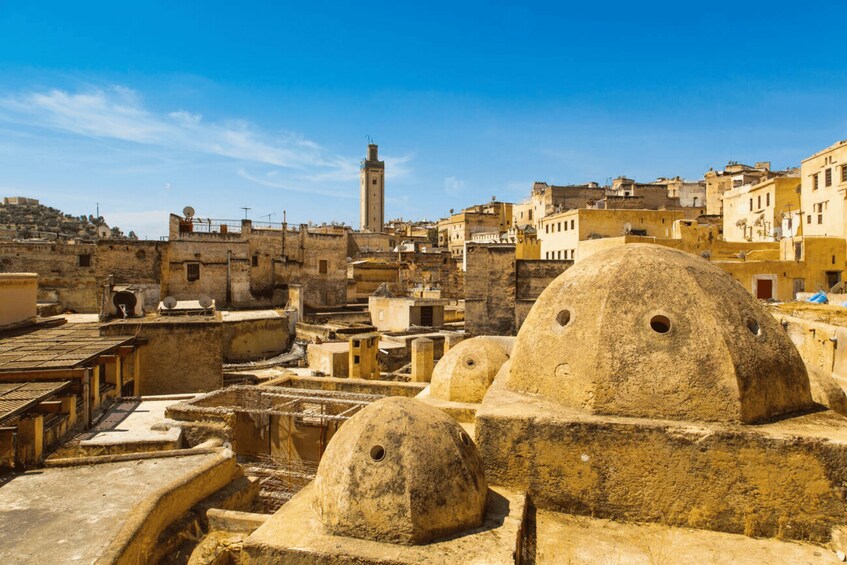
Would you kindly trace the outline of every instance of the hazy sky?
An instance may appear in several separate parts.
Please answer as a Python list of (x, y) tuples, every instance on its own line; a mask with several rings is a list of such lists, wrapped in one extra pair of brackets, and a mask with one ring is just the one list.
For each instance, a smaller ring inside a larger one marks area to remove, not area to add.
[(847, 2), (579, 2), (524, 3), (486, 2), (196, 2), (0, 2), (0, 196), (32, 196), (74, 215), (94, 213), (97, 201), (107, 222), (152, 238), (166, 233), (167, 213), (192, 204), (200, 217), (241, 218), (247, 205), (252, 219), (280, 221), (284, 208), (291, 222), (343, 221), (358, 226), (358, 165), (371, 135), (386, 161), (386, 217), (439, 218), (450, 210), (490, 199), (518, 201), (526, 197), (534, 179), (558, 184), (599, 181), (622, 174), (646, 181), (662, 175), (700, 178), (709, 166), (768, 160), (781, 169), (847, 136), (847, 61), (844, 44)]

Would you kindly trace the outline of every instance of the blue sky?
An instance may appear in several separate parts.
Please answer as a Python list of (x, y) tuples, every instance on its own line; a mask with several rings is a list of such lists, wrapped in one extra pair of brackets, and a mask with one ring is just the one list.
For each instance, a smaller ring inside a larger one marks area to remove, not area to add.
[(167, 213), (191, 204), (201, 217), (240, 218), (246, 205), (252, 218), (279, 221), (285, 209), (291, 222), (338, 221), (358, 225), (358, 166), (370, 134), (386, 161), (386, 217), (437, 218), (454, 209), (496, 197), (514, 202), (525, 198), (534, 179), (563, 185), (624, 175), (643, 180), (675, 175), (694, 178), (731, 160), (750, 162), (768, 160), (781, 169), (847, 136), (847, 60), (844, 56), (845, 2), (805, 4), (776, 2), (640, 3), (372, 2), (143, 2), (0, 2), (0, 195), (34, 196), (71, 214), (94, 213), (96, 202), (109, 223), (151, 238), (165, 233)]

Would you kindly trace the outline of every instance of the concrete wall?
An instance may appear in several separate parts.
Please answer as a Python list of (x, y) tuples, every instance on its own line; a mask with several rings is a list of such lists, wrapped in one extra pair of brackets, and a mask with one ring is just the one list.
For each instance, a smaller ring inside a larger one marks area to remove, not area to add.
[(37, 314), (38, 275), (34, 273), (0, 273), (0, 329), (15, 327), (34, 322)]
[(140, 364), (140, 395), (156, 395), (213, 391), (223, 386), (222, 323), (218, 320), (211, 320), (186, 316), (134, 321), (132, 318), (125, 321), (115, 321), (102, 327), (102, 335), (136, 335), (148, 342), (139, 348)]
[(242, 362), (269, 358), (283, 353), (288, 350), (290, 344), (289, 321), (287, 316), (275, 316), (257, 319), (246, 319), (224, 320), (222, 331), (222, 353), (224, 362)]

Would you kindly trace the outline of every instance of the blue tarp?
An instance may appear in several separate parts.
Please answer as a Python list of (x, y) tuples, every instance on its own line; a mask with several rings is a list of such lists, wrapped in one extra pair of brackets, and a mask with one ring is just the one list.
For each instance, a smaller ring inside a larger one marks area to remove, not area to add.
[(819, 304), (827, 304), (828, 300), (825, 293), (820, 291), (810, 297), (807, 302)]

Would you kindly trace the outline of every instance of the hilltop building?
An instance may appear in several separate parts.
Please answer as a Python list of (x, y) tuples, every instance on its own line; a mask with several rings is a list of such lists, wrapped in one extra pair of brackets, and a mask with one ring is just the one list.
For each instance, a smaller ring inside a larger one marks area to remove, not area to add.
[(847, 238), (847, 207), (845, 207), (845, 192), (847, 192), (847, 140), (843, 140), (803, 160), (801, 164), (801, 200), (803, 220), (803, 233), (808, 236), (826, 236)]

